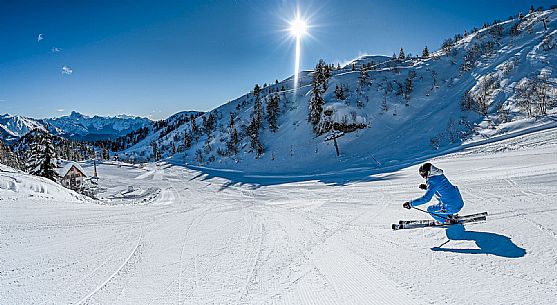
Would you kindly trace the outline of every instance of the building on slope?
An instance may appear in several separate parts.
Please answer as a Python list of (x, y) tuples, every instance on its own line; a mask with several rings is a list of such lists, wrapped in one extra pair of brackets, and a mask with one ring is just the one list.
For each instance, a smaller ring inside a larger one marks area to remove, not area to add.
[(69, 188), (73, 190), (78, 190), (84, 188), (84, 181), (87, 177), (83, 169), (76, 163), (70, 162), (63, 167), (60, 173), (61, 178), (62, 176), (61, 182), (64, 187)]

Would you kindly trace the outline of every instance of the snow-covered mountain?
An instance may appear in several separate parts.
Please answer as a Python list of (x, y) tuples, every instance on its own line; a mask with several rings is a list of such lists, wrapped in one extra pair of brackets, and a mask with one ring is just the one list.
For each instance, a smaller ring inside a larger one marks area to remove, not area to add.
[(152, 121), (146, 118), (123, 115), (108, 117), (95, 116), (91, 117), (73, 111), (70, 115), (57, 118), (50, 118), (43, 121), (51, 132), (58, 135), (73, 139), (91, 141), (105, 139), (113, 139), (127, 134), (140, 128), (150, 125)]
[(95, 116), (91, 117), (73, 111), (70, 115), (57, 118), (39, 119), (30, 118), (22, 116), (13, 116), (8, 114), (0, 115), (0, 138), (8, 143), (13, 143), (30, 131), (34, 129), (38, 129), (50, 132), (51, 134), (75, 140), (80, 140), (89, 141), (115, 139), (143, 127), (149, 126), (154, 122), (146, 118), (123, 115), (108, 117)]
[[(136, 160), (152, 160), (162, 158), (181, 164), (186, 163), (209, 168), (231, 169), (255, 173), (316, 173), (345, 169), (398, 167), (452, 150), (503, 137), (508, 137), (557, 125), (555, 106), (557, 79), (553, 70), (557, 65), (557, 11), (539, 11), (503, 22), (497, 21), (480, 29), (475, 28), (445, 40), (441, 49), (417, 58), (364, 56), (342, 67), (331, 65), (319, 65), (315, 71), (301, 71), (299, 88), (294, 90), (293, 77), (261, 88), (260, 92), (251, 92), (178, 127), (167, 134), (148, 138), (122, 152), (124, 157)], [(330, 134), (339, 130), (346, 132), (338, 141), (340, 157), (336, 156), (333, 141), (328, 141)], [(316, 92), (324, 103), (315, 108), (314, 122), (309, 122), (311, 100), (315, 100)], [(254, 117), (260, 122), (260, 128), (253, 128)], [(270, 123), (276, 115), (276, 127)]]
[(34, 129), (46, 130), (45, 126), (38, 120), (22, 116), (14, 116), (7, 114), (3, 114), (5, 115), (0, 115), (0, 138), (8, 143), (12, 142), (23, 136), (28, 132)]

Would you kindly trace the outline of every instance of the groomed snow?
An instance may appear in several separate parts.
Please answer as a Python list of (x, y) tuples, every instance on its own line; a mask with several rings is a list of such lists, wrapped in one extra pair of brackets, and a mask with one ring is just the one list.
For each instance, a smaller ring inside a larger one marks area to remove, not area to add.
[[(557, 129), (549, 129), (524, 136), (479, 146), (432, 160), (461, 190), (466, 203), (462, 213), (489, 211), (487, 222), (452, 227), (391, 231), (390, 224), (401, 219), (424, 218), (420, 212), (402, 209), (401, 202), (420, 195), (417, 185), (422, 182), (415, 165), (397, 171), (369, 176), (361, 172), (324, 175), (314, 179), (299, 177), (243, 177), (233, 172), (220, 172), (221, 177), (167, 164), (148, 164), (143, 167), (102, 164), (98, 168), (102, 193), (100, 202), (71, 202), (60, 195), (36, 197), (8, 185), (13, 177), (26, 185), (34, 178), (2, 168), (0, 179), (0, 298), (2, 304), (481, 304), (556, 304), (557, 294)], [(84, 164), (85, 171), (93, 171), (89, 164)], [(142, 194), (153, 194), (146, 201)]]

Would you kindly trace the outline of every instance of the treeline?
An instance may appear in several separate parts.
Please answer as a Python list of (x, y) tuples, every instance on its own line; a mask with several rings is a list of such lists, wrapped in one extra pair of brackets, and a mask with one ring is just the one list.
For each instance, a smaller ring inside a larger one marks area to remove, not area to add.
[(86, 143), (67, 139), (57, 136), (52, 135), (44, 130), (36, 129), (29, 132), (12, 144), (11, 149), (0, 143), (0, 162), (12, 167), (21, 169), (31, 174), (44, 177), (56, 181), (58, 176), (57, 171), (59, 160), (81, 161), (93, 158), (94, 152), (92, 148)]
[(149, 135), (160, 131), (159, 138), (163, 138), (164, 137), (179, 127), (190, 122), (204, 113), (201, 112), (189, 112), (185, 113), (180, 113), (163, 120), (156, 121), (150, 126), (145, 126), (113, 140), (101, 140), (90, 142), (93, 146), (98, 147), (102, 150), (102, 159), (108, 159), (109, 151), (116, 152), (124, 150), (129, 148), (145, 139)]

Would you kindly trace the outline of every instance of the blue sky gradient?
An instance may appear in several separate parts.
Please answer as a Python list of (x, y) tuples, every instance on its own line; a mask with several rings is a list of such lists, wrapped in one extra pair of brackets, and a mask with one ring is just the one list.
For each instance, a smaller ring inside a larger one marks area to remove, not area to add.
[[(406, 53), (419, 54), (426, 44), (430, 50), (438, 49), (444, 39), (496, 19), (504, 20), (520, 11), (526, 12), (531, 4), (548, 8), (554, 1), (512, 1), (506, 0), (484, 1), (401, 1), (327, 0), (321, 1), (207, 0), (155, 1), (134, 0), (32, 1), (0, 0), (0, 112), (39, 118), (65, 115), (74, 110), (91, 115), (131, 114), (159, 119), (184, 110), (210, 110), (251, 90), (255, 83), (269, 83), (289, 77), (293, 73), (294, 42), (285, 31), (298, 6), (303, 16), (310, 18), (312, 36), (304, 39), (302, 48), (302, 69), (311, 69), (320, 58), (330, 63), (345, 62), (363, 54), (378, 54), (391, 55), (403, 47)], [(63, 66), (71, 67), (73, 74), (62, 74)], [(43, 34), (43, 40), (37, 41), (39, 33)]]

